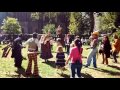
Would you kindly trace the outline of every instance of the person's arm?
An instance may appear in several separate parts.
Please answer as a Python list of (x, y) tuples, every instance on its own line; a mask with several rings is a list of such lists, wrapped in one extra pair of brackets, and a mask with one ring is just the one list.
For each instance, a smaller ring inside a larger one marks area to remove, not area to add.
[(85, 49), (90, 49), (94, 48), (95, 43), (96, 45), (96, 40), (93, 40), (92, 45), (89, 47)]
[(41, 46), (41, 44), (39, 40), (37, 38), (35, 41), (35, 42), (37, 45), (39, 49)]
[(67, 60), (66, 61), (66, 65), (67, 65), (71, 58), (73, 53), (73, 52), (72, 48), (70, 51), (70, 55), (69, 55)]
[(66, 62), (66, 66), (70, 60), (70, 58), (69, 56)]
[(26, 46), (30, 41), (30, 39), (28, 39), (24, 44), (23, 42), (23, 46)]

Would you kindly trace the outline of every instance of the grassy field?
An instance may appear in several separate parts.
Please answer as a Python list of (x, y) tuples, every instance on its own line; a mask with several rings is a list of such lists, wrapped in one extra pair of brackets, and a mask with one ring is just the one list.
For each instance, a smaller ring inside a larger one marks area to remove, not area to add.
[[(120, 58), (118, 58), (118, 62), (117, 64), (112, 62), (112, 59), (109, 59), (109, 66), (101, 64), (102, 60), (101, 56), (99, 55), (97, 60), (97, 64), (98, 68), (96, 69), (95, 70), (92, 66), (92, 62), (91, 65), (89, 68), (85, 68), (84, 65), (81, 72), (82, 72), (82, 76), (85, 78), (120, 78)], [(39, 73), (42, 79), (43, 78), (69, 78), (70, 76), (70, 74), (69, 65), (66, 66), (66, 70), (61, 75), (61, 71), (57, 71), (55, 67), (55, 59), (56, 61), (55, 56), (57, 54), (53, 53), (54, 57), (55, 58), (50, 59), (48, 63), (44, 63), (44, 59), (43, 61), (41, 58), (40, 59), (38, 54), (38, 61)], [(19, 73), (19, 74), (14, 71), (18, 70), (14, 67), (14, 61), (11, 57), (11, 54), (8, 54), (10, 55), (6, 58), (1, 58), (0, 61), (0, 78), (26, 78), (25, 75), (24, 70), (20, 72)], [(23, 56), (27, 59), (24, 59), (22, 65), (24, 69), (26, 69), (28, 61), (27, 58), (27, 48), (25, 48), (21, 51), (23, 52)], [(83, 46), (84, 50), (83, 52), (83, 56), (87, 57), (89, 53), (89, 50), (85, 50), (85, 48), (88, 46)], [(2, 53), (2, 48), (6, 46), (1, 46), (0, 49), (0, 58)], [(86, 58), (83, 58), (83, 65), (87, 64), (86, 63)], [(52, 51), (55, 51), (55, 47), (54, 45), (54, 50)], [(67, 54), (66, 57), (67, 59)]]

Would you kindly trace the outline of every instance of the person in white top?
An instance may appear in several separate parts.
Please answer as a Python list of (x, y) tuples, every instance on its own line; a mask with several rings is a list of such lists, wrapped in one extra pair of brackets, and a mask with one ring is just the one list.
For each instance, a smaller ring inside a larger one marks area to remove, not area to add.
[(37, 33), (33, 33), (33, 37), (27, 40), (24, 44), (25, 45), (29, 44), (28, 45), (28, 60), (29, 58), (28, 66), (26, 71), (26, 75), (28, 75), (28, 76), (32, 74), (31, 70), (32, 68), (32, 59), (34, 62), (34, 70), (33, 75), (36, 76), (34, 77), (39, 76), (38, 68), (37, 61), (37, 56), (38, 52), (39, 42), (37, 38), (38, 34), (37, 36)]

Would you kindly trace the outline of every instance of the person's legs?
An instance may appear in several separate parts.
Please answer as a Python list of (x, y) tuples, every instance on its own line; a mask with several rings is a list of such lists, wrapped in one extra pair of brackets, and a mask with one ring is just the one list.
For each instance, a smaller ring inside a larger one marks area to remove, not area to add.
[(117, 53), (117, 52), (114, 51), (113, 53), (113, 57), (116, 63), (117, 63), (117, 55), (116, 57)]
[(72, 64), (71, 62), (71, 77), (74, 78), (75, 78), (75, 64)]
[(15, 56), (14, 60), (14, 64), (15, 62), (14, 66), (17, 67), (17, 58)]
[(93, 51), (92, 49), (87, 59), (87, 62), (86, 67), (90, 66), (92, 59), (93, 55)]
[(105, 61), (104, 54), (103, 52), (102, 55), (103, 60), (102, 64), (104, 64)]
[(108, 59), (106, 55), (105, 54), (105, 60), (107, 66), (108, 64)]
[(37, 58), (37, 54), (35, 54), (34, 57), (33, 61), (34, 59), (34, 70), (33, 74), (34, 76), (38, 76), (39, 74), (38, 73), (38, 69)]
[(96, 52), (93, 56), (93, 65), (96, 69), (97, 68), (96, 61)]
[(20, 68), (23, 66), (21, 66), (22, 64), (22, 56), (20, 56), (17, 63), (19, 64), (17, 64), (19, 69)]
[(80, 62), (80, 65), (77, 65), (77, 75), (80, 79), (81, 75), (81, 71), (82, 65)]
[(28, 75), (33, 74), (31, 73), (32, 65), (32, 57), (34, 57), (30, 54), (28, 54), (28, 59), (29, 59), (27, 68), (26, 73)]
[(69, 51), (70, 47), (71, 46), (67, 45), (67, 53), (69, 56)]

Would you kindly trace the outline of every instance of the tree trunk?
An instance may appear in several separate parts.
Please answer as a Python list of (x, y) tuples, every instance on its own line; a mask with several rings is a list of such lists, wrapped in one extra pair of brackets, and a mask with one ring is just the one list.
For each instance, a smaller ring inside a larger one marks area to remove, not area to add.
[(91, 25), (89, 35), (91, 35), (91, 34), (94, 30), (95, 21), (94, 18), (94, 12), (90, 12)]

